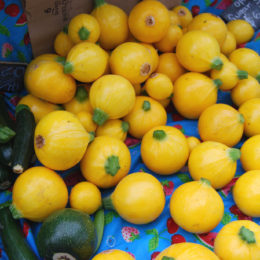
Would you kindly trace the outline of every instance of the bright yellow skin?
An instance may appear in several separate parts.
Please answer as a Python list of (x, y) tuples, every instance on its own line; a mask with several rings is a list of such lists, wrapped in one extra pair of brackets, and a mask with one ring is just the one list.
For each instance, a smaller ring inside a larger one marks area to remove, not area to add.
[(38, 123), (41, 118), (42, 118), (49, 113), (53, 111), (61, 109), (60, 108), (60, 107), (56, 105), (45, 101), (31, 95), (32, 94), (27, 94), (26, 96), (22, 97), (18, 104), (24, 104), (29, 106), (34, 116), (36, 123)]
[(235, 37), (233, 33), (227, 30), (226, 38), (223, 43), (220, 47), (221, 47), (221, 51), (223, 54), (228, 55), (235, 50), (237, 45)]
[(147, 48), (149, 52), (152, 56), (152, 66), (151, 71), (153, 72), (157, 69), (159, 61), (159, 57), (157, 49), (154, 48), (152, 44), (144, 43), (139, 43), (142, 45)]
[(260, 98), (260, 85), (256, 79), (249, 75), (247, 79), (240, 80), (236, 86), (231, 90), (231, 97), (233, 102), (236, 106), (240, 106), (245, 102), (251, 99), (256, 98)]
[(79, 120), (87, 132), (95, 132), (97, 128), (97, 124), (93, 121), (92, 116), (93, 118), (93, 114), (89, 112), (85, 111), (82, 111), (77, 114), (76, 115)]
[[(77, 114), (82, 111), (88, 112), (92, 113), (93, 112), (93, 108), (91, 106), (90, 101), (88, 96), (83, 100), (78, 99), (76, 95), (70, 100), (70, 101), (64, 104), (65, 109), (69, 112), (74, 113), (72, 114)], [(90, 92), (87, 89), (85, 90), (88, 92)]]
[(188, 31), (197, 30), (201, 30), (210, 33), (218, 42), (221, 47), (226, 38), (227, 33), (227, 29), (226, 25), (223, 20), (219, 17), (213, 14), (209, 13), (202, 13), (193, 18), (193, 20), (189, 23), (188, 27)]
[(247, 139), (244, 143), (241, 148), (241, 156), (240, 160), (242, 164), (242, 166), (245, 171), (256, 170), (260, 170), (260, 148), (259, 150), (260, 144), (260, 135), (256, 135)]
[(170, 25), (170, 18), (169, 13), (167, 7), (160, 2), (151, 0), (152, 1), (144, 1), (140, 2), (134, 6), (129, 15), (128, 24), (129, 24), (129, 28), (134, 37), (141, 42), (152, 43), (159, 41), (165, 36)]
[(69, 112), (65, 111), (55, 111), (50, 113), (40, 120), (36, 127), (35, 131), (34, 140), (34, 147), (36, 155), (40, 162), (47, 167), (56, 170), (66, 170), (76, 165), (82, 158), (85, 152), (90, 139), (91, 138), (75, 115)]
[[(127, 133), (126, 129), (124, 128), (124, 124), (122, 120), (116, 119), (113, 119), (106, 121), (102, 126), (98, 126), (97, 130), (96, 131), (96, 136), (109, 136), (117, 138), (123, 141), (126, 139)], [(127, 124), (126, 121), (125, 123)]]
[(237, 67), (231, 62), (224, 62), (222, 67), (221, 70), (214, 70), (216, 69), (211, 70), (211, 78), (214, 79), (220, 79), (222, 83), (220, 87), (221, 90), (230, 90), (235, 87), (239, 80), (238, 71)]
[(59, 56), (58, 55), (50, 53), (46, 53), (48, 54), (43, 54), (38, 56), (30, 62), (30, 64), (34, 62), (43, 61), (41, 60), (48, 61), (55, 61), (57, 57), (58, 58)]
[(154, 98), (156, 100), (163, 100), (168, 98), (172, 95), (173, 91), (173, 85), (171, 80), (167, 75), (160, 73), (155, 73), (150, 76), (145, 83), (145, 89), (150, 97)]
[(70, 204), (71, 208), (77, 209), (87, 213), (90, 215), (96, 212), (101, 206), (102, 202), (101, 193), (99, 189), (93, 183), (87, 182), (80, 182), (75, 185), (71, 190), (70, 197), (69, 196)]
[[(157, 126), (165, 125), (167, 120), (167, 116), (165, 108), (157, 101), (149, 97), (142, 96), (138, 96), (137, 95), (135, 104), (133, 108), (129, 114), (125, 117), (124, 116), (124, 121), (128, 122), (129, 124), (129, 132), (133, 137), (138, 138), (142, 138), (144, 134), (154, 127)], [(145, 111), (143, 108), (144, 102), (147, 101), (150, 103), (150, 109), (149, 109)]]
[(215, 59), (219, 58), (220, 54), (220, 49), (219, 45), (217, 41), (213, 36), (206, 32), (197, 30), (193, 30), (195, 31), (190, 31), (184, 34), (182, 38), (178, 42), (176, 49), (176, 54), (178, 59), (182, 66), (188, 70), (196, 72), (205, 72), (211, 69), (213, 63)]
[[(112, 137), (108, 136), (100, 136), (95, 138), (93, 142), (89, 146), (83, 158), (80, 163), (81, 171), (86, 180), (93, 183), (100, 188), (110, 188), (114, 186), (124, 177), (128, 174), (130, 168), (131, 162), (131, 158), (129, 150), (123, 142), (117, 138)], [(114, 156), (118, 157), (118, 161), (120, 167), (113, 176), (112, 174), (108, 172), (105, 166), (109, 157)]]
[(229, 31), (233, 33), (236, 39), (237, 44), (240, 44), (248, 42), (252, 38), (254, 34), (254, 30), (250, 23), (246, 22), (248, 21), (237, 19), (239, 20), (233, 20), (227, 23), (227, 27)]
[(129, 254), (121, 250), (117, 249), (110, 249), (112, 250), (107, 250), (103, 251), (92, 258), (92, 260), (134, 260), (134, 258)]
[(217, 226), (220, 222), (223, 216), (224, 212), (224, 205), (222, 200), (219, 194), (208, 184), (201, 181), (194, 181), (183, 184), (176, 189), (172, 195), (170, 202), (170, 213), (174, 221), (181, 227), (185, 230), (192, 233), (205, 233), (209, 232)]
[(260, 75), (260, 57), (258, 54), (258, 53), (251, 49), (247, 48), (239, 48), (235, 50), (229, 55), (229, 57), (230, 61), (235, 64), (238, 68), (238, 69), (247, 71), (252, 77), (257, 77), (255, 76)]
[[(189, 154), (189, 149), (188, 144), (186, 138), (181, 131), (176, 128), (169, 126), (157, 126), (148, 131), (143, 137), (141, 144), (141, 156), (144, 163), (149, 169), (156, 173), (163, 175), (170, 175), (175, 173), (183, 167), (187, 161)], [(164, 131), (165, 137), (161, 140), (153, 136), (157, 130)]]
[(162, 260), (164, 255), (165, 256), (172, 257), (176, 260), (219, 260), (219, 259), (212, 251), (205, 247), (199, 244), (184, 242), (185, 243), (180, 243), (174, 244), (163, 250), (155, 259), (156, 260)]
[[(94, 43), (99, 39), (100, 33), (100, 27), (99, 23), (95, 17), (88, 14), (79, 14), (71, 19), (71, 20), (68, 27), (68, 34), (70, 38), (73, 42), (75, 44), (85, 41), (91, 42)], [(89, 35), (85, 37), (81, 38), (80, 31), (83, 28), (89, 32)]]
[(162, 52), (173, 52), (173, 51), (177, 44), (179, 40), (183, 35), (182, 29), (177, 25), (170, 25), (166, 35), (159, 41), (155, 43), (154, 44), (157, 49)]
[(175, 53), (164, 53), (159, 56), (158, 68), (157, 66), (156, 72), (165, 74), (166, 75), (171, 79), (173, 83), (174, 83), (176, 79), (180, 76), (185, 73), (185, 70), (179, 62)]
[(181, 25), (180, 19), (177, 13), (171, 10), (169, 10), (170, 20), (170, 24), (173, 25)]
[(189, 157), (188, 164), (190, 174), (193, 180), (200, 180), (201, 178), (205, 178), (209, 180), (212, 186), (216, 189), (220, 189), (226, 185), (232, 180), (235, 175), (237, 165), (236, 158), (233, 160), (230, 154), (231, 149), (225, 145), (217, 142), (207, 141), (196, 146), (192, 151)]
[(68, 53), (73, 46), (74, 44), (70, 38), (69, 38), (68, 34), (63, 31), (62, 31), (56, 35), (54, 42), (54, 49), (57, 54), (63, 57), (66, 57)]
[(189, 72), (182, 75), (175, 81), (174, 86), (174, 94), (172, 99), (175, 107), (180, 114), (187, 118), (192, 119), (197, 119), (206, 108), (216, 103), (217, 101), (218, 88), (210, 78), (202, 74), (194, 72)]
[(76, 44), (70, 51), (67, 56), (66, 63), (72, 63), (72, 72), (70, 69), (68, 73), (69, 73), (77, 80), (81, 82), (93, 82), (102, 75), (103, 75), (107, 67), (108, 59), (108, 54), (100, 47), (96, 44), (88, 42), (81, 42), (83, 43)]
[(191, 137), (187, 137), (188, 147), (189, 145), (189, 151), (191, 152), (195, 147), (201, 143), (201, 141), (197, 138), (193, 136), (189, 136)]
[(192, 14), (189, 9), (184, 6), (180, 5), (177, 6), (172, 9), (173, 12), (177, 13), (179, 19), (181, 24), (180, 25), (184, 28), (188, 26), (188, 25), (192, 20), (193, 19)]
[[(222, 228), (217, 235), (214, 245), (214, 250), (221, 260), (256, 260), (260, 259), (260, 227), (255, 222), (248, 220), (240, 220), (234, 221), (229, 223)], [(243, 226), (253, 232), (255, 237), (256, 243), (249, 244), (241, 238), (239, 234), (240, 230)]]
[(252, 170), (254, 171), (249, 171), (240, 176), (238, 180), (237, 180), (233, 189), (233, 197), (236, 204), (241, 211), (245, 214), (249, 216), (256, 217), (260, 217), (260, 188), (259, 190), (260, 184), (260, 170)]
[(63, 72), (63, 66), (55, 61), (49, 60), (42, 60), (38, 59), (40, 60), (32, 61), (27, 67), (24, 80), (26, 88), (30, 94), (49, 102), (58, 104), (62, 104), (67, 102), (71, 100), (75, 94), (76, 90), (76, 84), (74, 79), (69, 75), (65, 75)]
[(42, 221), (55, 211), (65, 208), (68, 200), (68, 191), (66, 186), (62, 178), (55, 172), (47, 168), (43, 167), (33, 167), (28, 169), (22, 174), (18, 177), (14, 184), (12, 196), (13, 202), (13, 206), (20, 212), (23, 217), (32, 221), (38, 222)]
[(142, 83), (148, 78), (152, 71), (152, 67), (153, 61), (152, 57), (151, 52), (149, 52), (147, 48), (142, 45), (138, 43), (132, 42), (127, 42), (120, 45), (114, 49), (110, 57), (110, 67), (113, 74), (117, 74), (122, 76), (129, 80), (133, 84)]
[(112, 202), (115, 209), (120, 216), (125, 220), (131, 223), (136, 224), (146, 224), (151, 222), (155, 220), (162, 212), (164, 208), (165, 204), (165, 197), (162, 185), (157, 179), (150, 174), (142, 172), (138, 172), (136, 173), (132, 173), (124, 178), (116, 187), (111, 196)]
[(98, 108), (105, 112), (109, 117), (109, 119), (117, 119), (122, 117), (128, 114), (132, 109), (134, 105), (136, 96), (135, 97), (135, 92), (134, 88), (130, 82), (122, 76), (118, 75), (114, 75), (110, 74), (111, 75), (105, 75), (101, 77), (93, 83), (90, 89), (89, 96), (91, 105), (94, 109)]
[(170, 103), (171, 102), (171, 98), (167, 98), (167, 99), (157, 101), (165, 108), (167, 108), (167, 107)]
[(203, 111), (199, 119), (198, 123), (198, 127), (200, 136), (203, 141), (214, 141), (222, 143), (230, 147), (234, 146), (239, 142), (242, 137), (244, 129), (244, 121), (243, 117), (237, 110), (230, 106), (225, 104), (214, 104)]
[(255, 99), (251, 99), (243, 103), (239, 108), (239, 112), (243, 115), (245, 119), (244, 128), (245, 135), (249, 137), (260, 134), (260, 98), (253, 98)]
[(101, 47), (107, 50), (113, 49), (123, 42), (125, 42), (128, 36), (129, 29), (128, 28), (128, 18), (125, 12), (120, 8), (111, 4), (105, 3), (96, 7), (95, 7), (91, 14), (96, 18), (99, 23), (101, 32), (100, 33), (99, 44), (100, 42)]

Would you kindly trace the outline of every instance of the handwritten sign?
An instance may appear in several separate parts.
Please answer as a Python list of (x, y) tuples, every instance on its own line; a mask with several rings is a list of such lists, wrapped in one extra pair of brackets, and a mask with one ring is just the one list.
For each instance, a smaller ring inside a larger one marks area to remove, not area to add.
[(27, 64), (25, 63), (15, 63), (7, 62), (5, 63), (0, 63), (0, 91), (11, 92), (17, 92), (23, 89), (24, 87), (24, 75)]
[(231, 21), (232, 20), (241, 19), (245, 20), (251, 24), (255, 30), (259, 29), (260, 27), (260, 0), (236, 0), (233, 4), (229, 6), (226, 10), (222, 12), (221, 17), (227, 22)]

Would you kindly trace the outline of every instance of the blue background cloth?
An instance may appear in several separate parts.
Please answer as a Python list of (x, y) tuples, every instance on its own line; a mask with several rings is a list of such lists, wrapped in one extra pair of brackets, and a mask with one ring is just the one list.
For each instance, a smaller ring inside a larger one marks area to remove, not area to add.
[[(185, 241), (190, 242), (199, 243), (213, 250), (214, 239), (219, 231), (223, 226), (231, 221), (242, 219), (251, 219), (260, 225), (260, 218), (252, 218), (245, 215), (236, 207), (232, 197), (231, 188), (239, 176), (244, 173), (239, 160), (237, 167), (236, 176), (228, 186), (218, 191), (224, 202), (225, 208), (225, 214), (220, 224), (213, 230), (207, 234), (197, 235), (185, 231), (174, 223), (170, 217), (169, 208), (169, 202), (172, 194), (175, 189), (182, 184), (191, 180), (187, 167), (185, 167), (176, 174), (169, 176), (160, 176), (155, 174), (145, 167), (141, 159), (140, 152), (140, 142), (139, 140), (128, 137), (126, 142), (130, 149), (132, 162), (130, 173), (141, 171), (149, 172), (157, 178), (163, 184), (166, 196), (166, 204), (163, 212), (156, 221), (146, 225), (134, 225), (127, 222), (122, 219), (113, 211), (105, 211), (105, 227), (103, 239), (100, 248), (98, 252), (109, 249), (121, 249), (130, 253), (138, 260), (149, 259), (154, 259), (158, 253), (173, 243)], [(32, 58), (32, 51), (29, 38), (27, 25), (20, 1), (16, 0), (0, 0), (0, 60), (7, 61), (24, 61), (29, 62)], [(229, 0), (216, 1), (210, 0), (187, 0), (182, 3), (194, 13), (209, 12), (214, 13), (218, 15), (233, 2)], [(178, 128), (187, 136), (195, 136), (199, 138), (197, 124), (197, 120), (187, 120), (180, 117), (171, 106), (168, 112), (168, 117), (167, 124)], [(38, 255), (37, 249), (35, 243), (35, 238), (39, 229), (41, 224), (31, 222), (23, 219), (19, 221), (27, 240), (34, 251)], [(69, 189), (78, 182), (83, 180), (78, 165), (65, 172), (59, 172), (64, 179)], [(15, 107), (20, 97), (27, 93), (24, 91), (21, 93), (5, 93), (7, 103), (11, 112), (14, 112)], [(247, 43), (246, 46), (255, 50), (260, 54), (260, 33), (258, 30), (251, 42)], [(230, 93), (219, 91), (218, 98), (219, 103), (232, 104)], [(11, 189), (0, 193), (0, 203), (11, 200), (12, 195)], [(0, 240), (0, 260), (8, 260)], [(113, 189), (102, 191), (102, 197), (111, 193)], [(243, 139), (236, 147), (240, 148), (245, 139)], [(38, 161), (35, 165), (40, 165)]]

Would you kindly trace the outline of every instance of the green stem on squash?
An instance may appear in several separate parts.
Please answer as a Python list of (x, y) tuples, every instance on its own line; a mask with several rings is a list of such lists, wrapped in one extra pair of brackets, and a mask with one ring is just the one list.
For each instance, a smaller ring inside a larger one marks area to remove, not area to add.
[(143, 106), (142, 107), (144, 111), (149, 111), (151, 109), (151, 105), (149, 101), (148, 102), (147, 100), (143, 102)]
[(235, 148), (231, 148), (227, 149), (227, 151), (228, 155), (232, 161), (236, 162), (241, 156), (241, 151), (239, 149)]
[(64, 69), (65, 70), (63, 70), (65, 74), (69, 74), (73, 72), (74, 68), (73, 64), (70, 62), (65, 62)]
[(95, 254), (99, 248), (102, 241), (104, 229), (105, 221), (104, 213), (104, 209), (100, 209), (95, 213), (94, 220), (94, 224), (97, 234), (97, 243), (96, 247), (94, 251)]
[(9, 207), (9, 209), (14, 219), (24, 218), (23, 217), (23, 216), (20, 211), (16, 208), (14, 204), (11, 204)]
[(79, 38), (83, 41), (88, 39), (90, 35), (90, 31), (86, 28), (85, 27), (81, 27), (78, 32)]
[(239, 122), (242, 124), (244, 124), (245, 120), (243, 115), (241, 114), (239, 114)]
[(103, 208), (107, 210), (115, 210), (111, 197), (112, 196), (110, 196), (103, 198), (102, 201)]
[(215, 58), (212, 62), (211, 67), (212, 69), (221, 70), (221, 69), (223, 65), (223, 63), (221, 59), (219, 58)]
[(201, 178), (199, 181), (200, 183), (205, 184), (209, 186), (211, 186), (211, 184), (209, 180), (205, 178)]
[(256, 77), (257, 80), (260, 84), (260, 71)]
[(112, 176), (115, 176), (120, 168), (119, 159), (119, 157), (114, 155), (112, 155), (108, 157), (105, 163), (105, 169), (106, 173)]
[(155, 138), (155, 139), (160, 141), (161, 140), (165, 139), (167, 135), (166, 134), (164, 130), (155, 130), (153, 133), (153, 138)]
[(247, 228), (243, 226), (242, 226), (239, 231), (239, 235), (242, 240), (249, 244), (253, 244), (257, 242), (256, 241), (255, 237), (254, 232), (253, 232)]
[(219, 79), (214, 79), (213, 81), (215, 85), (217, 88), (218, 90), (222, 84), (223, 84), (221, 80)]
[(166, 256), (164, 256), (163, 255), (162, 260), (175, 260), (175, 258)]
[(90, 131), (92, 132), (89, 132), (90, 140), (89, 142), (92, 142), (94, 140), (95, 136), (95, 132), (94, 131)]
[(109, 117), (104, 111), (98, 108), (95, 108), (94, 111), (93, 116), (92, 118), (94, 122), (100, 126), (104, 124), (107, 120)]
[(248, 77), (248, 72), (241, 70), (237, 70), (237, 76), (240, 80), (245, 79), (249, 78)]
[(77, 89), (76, 94), (75, 96), (78, 102), (83, 103), (87, 98), (88, 100), (88, 93), (84, 86), (78, 86)]
[(55, 58), (55, 61), (63, 65), (64, 66), (66, 62), (66, 58), (65, 57), (57, 56), (59, 57)]
[(123, 132), (126, 132), (124, 133), (128, 132), (129, 128), (129, 123), (124, 121), (123, 121), (121, 125)]
[(107, 3), (103, 0), (96, 0), (94, 1), (95, 3), (95, 7), (99, 7)]

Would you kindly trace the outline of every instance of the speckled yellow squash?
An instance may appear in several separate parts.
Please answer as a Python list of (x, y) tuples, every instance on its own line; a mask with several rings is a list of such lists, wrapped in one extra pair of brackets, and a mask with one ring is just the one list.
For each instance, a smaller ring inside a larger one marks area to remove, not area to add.
[(47, 167), (56, 170), (66, 170), (76, 165), (82, 158), (85, 152), (91, 137), (86, 131), (80, 122), (75, 115), (69, 112), (65, 111), (55, 111), (50, 113), (40, 120), (36, 127), (35, 131), (34, 142), (34, 146), (36, 155), (40, 162)]
[(153, 171), (159, 174), (165, 175), (169, 175), (175, 173), (182, 168), (185, 164), (188, 158), (189, 154), (189, 149), (187, 141), (184, 135), (176, 128), (169, 126), (159, 126), (153, 128), (146, 133), (143, 137), (141, 144), (141, 156), (143, 161), (148, 168)]
[(214, 244), (214, 250), (221, 260), (255, 260), (260, 259), (260, 229), (259, 225), (252, 221), (248, 220), (240, 220), (234, 221), (229, 223), (222, 228), (217, 235)]
[(47, 168), (41, 166), (39, 167), (33, 167), (28, 169), (16, 179), (13, 189), (12, 198), (12, 203), (10, 207), (12, 213), (15, 218), (25, 218), (37, 222), (41, 222), (51, 214), (56, 211), (60, 209), (65, 208), (68, 200), (68, 191), (66, 185), (63, 180), (58, 174), (51, 170)]
[(116, 211), (123, 219), (131, 223), (136, 224), (146, 224), (151, 222), (155, 220), (162, 212), (164, 208), (165, 204), (165, 197), (162, 185), (155, 177), (150, 174), (142, 172), (138, 172), (136, 173), (132, 173), (127, 176), (120, 181), (113, 192), (110, 196), (103, 199), (103, 204), (106, 209), (112, 209)]
[(130, 168), (131, 162), (131, 158), (129, 150), (125, 144), (120, 140), (116, 138), (108, 136), (100, 136), (95, 138), (93, 142), (89, 146), (85, 154), (80, 163), (81, 171), (86, 180), (93, 183), (97, 186), (101, 188), (109, 188), (114, 186), (124, 177), (128, 174)]

